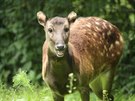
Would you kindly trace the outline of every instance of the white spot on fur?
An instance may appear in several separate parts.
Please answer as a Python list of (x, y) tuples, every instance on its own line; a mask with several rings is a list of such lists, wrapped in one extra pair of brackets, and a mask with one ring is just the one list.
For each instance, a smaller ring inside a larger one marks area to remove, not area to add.
[(97, 37), (97, 34), (95, 33), (93, 33), (94, 37)]
[(96, 44), (94, 44), (94, 47), (96, 47)]
[(100, 36), (99, 40), (102, 41), (102, 38)]
[(107, 48), (104, 44), (104, 48), (107, 52)]
[(99, 47), (95, 47), (97, 48), (98, 51), (99, 49)]
[(101, 31), (101, 29), (99, 27), (95, 27), (97, 31)]
[(119, 41), (115, 41), (116, 46), (117, 45), (120, 45)]
[(96, 25), (100, 25), (100, 23), (96, 21), (95, 23)]
[(107, 27), (107, 26), (105, 22), (103, 22), (103, 28), (106, 29)]
[(105, 39), (105, 33), (102, 33), (103, 38)]
[(109, 48), (109, 51), (113, 49), (113, 48), (114, 47), (112, 43)]
[(104, 20), (105, 23), (108, 23), (108, 21)]
[(122, 36), (120, 36), (120, 41), (123, 43), (124, 42)]
[(112, 52), (111, 56), (114, 57), (114, 54)]
[(103, 56), (104, 56), (104, 53), (100, 52), (100, 55)]
[(109, 56), (107, 52), (106, 55), (107, 58)]
[(90, 43), (90, 47), (92, 48), (93, 47)]
[(99, 41), (99, 44), (102, 44), (102, 41)]
[(112, 31), (113, 27), (110, 23), (109, 25), (109, 26)]
[(120, 52), (117, 52), (117, 55), (120, 55)]
[(111, 35), (111, 31), (108, 31), (107, 34), (109, 37)]
[(91, 26), (90, 22), (89, 24), (85, 25), (90, 28)]
[(96, 41), (93, 37), (93, 41), (95, 42)]

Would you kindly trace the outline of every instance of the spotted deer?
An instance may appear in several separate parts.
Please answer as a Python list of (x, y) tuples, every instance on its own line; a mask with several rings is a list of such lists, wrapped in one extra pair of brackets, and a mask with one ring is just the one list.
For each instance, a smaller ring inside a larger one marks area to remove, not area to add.
[(104, 101), (113, 101), (113, 96), (111, 93), (112, 84), (115, 73), (116, 66), (119, 60), (123, 50), (123, 39), (117, 27), (107, 21), (97, 17), (83, 17), (77, 18), (77, 14), (75, 12), (71, 12), (67, 17), (56, 17), (48, 19), (45, 14), (41, 11), (37, 12), (37, 16), (39, 24), (43, 26), (46, 34), (46, 39), (43, 46), (42, 69), (42, 76), (44, 81), (48, 84), (52, 91), (54, 101), (64, 101), (64, 95), (68, 93), (68, 90), (66, 86), (69, 82), (68, 78), (70, 73), (74, 73), (74, 74), (76, 78), (77, 90), (79, 90), (81, 97), (82, 101), (89, 101), (89, 97), (90, 89), (96, 94), (98, 98)]

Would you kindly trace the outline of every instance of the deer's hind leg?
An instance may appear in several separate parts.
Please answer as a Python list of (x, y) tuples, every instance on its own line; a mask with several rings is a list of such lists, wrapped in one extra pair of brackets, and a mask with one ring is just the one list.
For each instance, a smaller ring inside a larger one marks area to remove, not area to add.
[(112, 81), (113, 83), (114, 74), (114, 70), (112, 69), (113, 70), (109, 70), (104, 72), (98, 76), (95, 80), (90, 83), (90, 86), (93, 91), (98, 97), (104, 101), (113, 101), (113, 96), (111, 95)]
[(104, 72), (101, 76), (100, 78), (102, 83), (102, 91), (103, 101), (113, 101), (114, 99), (113, 95), (111, 95), (111, 90), (114, 77), (115, 69), (116, 68), (113, 68), (109, 70)]

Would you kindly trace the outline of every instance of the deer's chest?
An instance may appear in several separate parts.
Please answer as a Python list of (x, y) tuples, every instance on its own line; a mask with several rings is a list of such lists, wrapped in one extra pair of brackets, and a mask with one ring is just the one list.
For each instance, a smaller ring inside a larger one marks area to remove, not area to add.
[(68, 78), (70, 73), (74, 71), (72, 71), (72, 67), (71, 63), (65, 60), (56, 61), (54, 60), (50, 60), (48, 68), (46, 78), (47, 76), (47, 80), (46, 80), (49, 85), (51, 88), (52, 89), (56, 91), (60, 91), (58, 92), (62, 94), (67, 93), (67, 91), (66, 84), (67, 86), (69, 82)]

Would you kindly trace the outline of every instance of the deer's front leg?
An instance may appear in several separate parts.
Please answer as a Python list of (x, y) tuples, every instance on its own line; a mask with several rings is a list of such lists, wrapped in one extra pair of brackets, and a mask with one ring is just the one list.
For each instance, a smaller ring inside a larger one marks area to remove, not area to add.
[(79, 88), (79, 93), (80, 91), (82, 101), (89, 101), (90, 97), (89, 99), (90, 90), (89, 86), (83, 86)]

